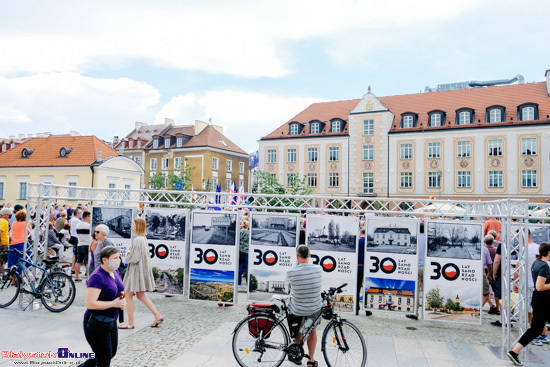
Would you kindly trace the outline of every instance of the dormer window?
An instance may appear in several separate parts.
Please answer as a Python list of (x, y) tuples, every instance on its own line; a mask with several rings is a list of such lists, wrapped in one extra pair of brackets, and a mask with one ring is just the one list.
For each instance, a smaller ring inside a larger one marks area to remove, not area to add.
[(442, 111), (432, 111), (428, 113), (429, 118), (428, 122), (428, 126), (433, 127), (438, 127), (443, 125), (445, 120), (445, 113)]
[(137, 143), (137, 147), (140, 148), (141, 148), (142, 144), (141, 140), (138, 140)]
[(505, 108), (501, 106), (492, 106), (487, 108), (486, 115), (486, 122), (489, 123), (495, 123), (504, 122), (506, 121), (505, 112)]
[(299, 125), (296, 123), (294, 123), (290, 125), (290, 135), (298, 135), (299, 129)]
[(21, 158), (27, 159), (34, 151), (33, 149), (24, 148), (21, 153)]
[(320, 123), (318, 122), (313, 122), (312, 124), (311, 122), (310, 133), (313, 134), (319, 134), (320, 132)]
[(401, 124), (401, 128), (412, 128), (416, 126), (416, 122), (417, 118), (416, 114), (410, 113), (405, 113), (401, 115), (402, 117)]
[(465, 108), (456, 111), (456, 125), (466, 125), (473, 124), (474, 118), (474, 110), (469, 108)]
[(133, 147), (133, 140), (129, 140), (128, 143), (129, 150), (130, 149), (134, 148)]
[(178, 137), (177, 140), (177, 145), (178, 149), (180, 147), (182, 147), (183, 143), (183, 139), (182, 137)]
[(331, 132), (336, 133), (338, 133), (342, 131), (342, 121), (338, 120), (333, 120), (331, 126)]
[(165, 138), (165, 142), (164, 142), (165, 144), (164, 145), (165, 149), (169, 149), (171, 144), (169, 143), (171, 142), (170, 138)]
[(517, 117), (519, 121), (534, 121), (539, 119), (538, 109), (538, 105), (534, 103), (526, 103), (519, 106), (518, 107), (518, 117)]
[(153, 149), (157, 149), (159, 144), (158, 139), (154, 139), (153, 142)]
[(59, 158), (67, 158), (67, 157), (70, 153), (72, 150), (72, 148), (63, 147), (60, 149)]

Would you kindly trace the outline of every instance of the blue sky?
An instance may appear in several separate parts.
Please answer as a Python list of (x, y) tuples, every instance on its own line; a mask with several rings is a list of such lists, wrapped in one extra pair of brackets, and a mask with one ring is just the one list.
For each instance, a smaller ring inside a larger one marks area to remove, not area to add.
[(234, 271), (223, 271), (204, 269), (190, 268), (190, 281), (216, 282), (220, 282), (231, 283), (234, 281)]
[(25, 2), (3, 1), (0, 20), (0, 137), (41, 132), (65, 133), (72, 130), (110, 140), (116, 135), (125, 136), (132, 130), (135, 121), (157, 123), (172, 117), (180, 126), (200, 119), (224, 126), (228, 137), (248, 152), (256, 150), (258, 140), (314, 102), (360, 98), (370, 85), (376, 96), (418, 93), (427, 85), (472, 80), (508, 79), (522, 73), (526, 82), (543, 81), (545, 70), (550, 69), (546, 22), (550, 9), (549, 1), (473, 0), (449, 1), (424, 0), (360, 1), (177, 1), (111, 1), (77, 2), (65, 0), (31, 1)]

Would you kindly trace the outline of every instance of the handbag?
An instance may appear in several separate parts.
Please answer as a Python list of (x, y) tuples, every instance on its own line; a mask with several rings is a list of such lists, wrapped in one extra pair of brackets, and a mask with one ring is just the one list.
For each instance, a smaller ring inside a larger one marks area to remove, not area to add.
[(94, 331), (107, 332), (111, 330), (114, 324), (115, 318), (99, 314), (92, 314), (88, 320), (87, 324), (87, 328)]

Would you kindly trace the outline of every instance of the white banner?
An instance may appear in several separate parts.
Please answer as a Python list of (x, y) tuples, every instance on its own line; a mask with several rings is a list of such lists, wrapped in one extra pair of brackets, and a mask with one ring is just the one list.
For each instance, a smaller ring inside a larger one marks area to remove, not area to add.
[(159, 293), (184, 296), (184, 285), (188, 282), (184, 279), (186, 272), (187, 226), (189, 215), (189, 210), (185, 209), (151, 208), (146, 208), (143, 215), (147, 224), (147, 236), (156, 289)]
[(427, 239), (424, 272), (424, 319), (442, 321), (464, 323), (481, 323), (480, 309), (481, 308), (483, 279), (484, 275), (482, 263), (483, 235), (483, 223), (479, 222), (455, 221), (443, 221), (433, 220), (426, 223), (426, 235)]
[(419, 220), (415, 219), (391, 218), (367, 218), (366, 228), (365, 281), (365, 292), (364, 305), (366, 310), (376, 310), (408, 313), (415, 314), (417, 306), (418, 258), (418, 245)]
[(222, 303), (236, 303), (237, 286), (236, 288), (238, 258), (239, 220), (237, 212), (203, 211), (193, 211), (192, 216), (192, 222), (191, 241), (189, 259), (189, 300), (195, 300), (210, 301)]
[(358, 262), (357, 243), (359, 230), (358, 217), (324, 215), (306, 215), (306, 244), (310, 247), (312, 255), (311, 263), (321, 265), (324, 271), (323, 284), (323, 291), (331, 287), (337, 287), (345, 283), (349, 284), (343, 289), (343, 293), (336, 296), (333, 305), (341, 311), (355, 311)]
[(288, 286), (286, 282), (286, 272), (297, 264), (296, 253), (296, 248), (299, 238), (298, 214), (280, 214), (251, 212), (248, 276), (248, 300), (253, 301), (266, 301), (276, 294), (288, 294)]
[(102, 224), (106, 224), (110, 231), (107, 238), (113, 245), (118, 247), (120, 251), (120, 256), (124, 264), (128, 247), (131, 245), (132, 237), (131, 224), (135, 215), (135, 209), (126, 207), (104, 206), (92, 206), (91, 230), (92, 234), (97, 225)]

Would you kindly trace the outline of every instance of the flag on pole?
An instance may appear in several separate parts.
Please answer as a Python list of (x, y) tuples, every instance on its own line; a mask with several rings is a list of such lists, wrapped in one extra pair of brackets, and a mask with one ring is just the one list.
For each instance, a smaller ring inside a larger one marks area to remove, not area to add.
[(192, 200), (192, 202), (194, 202), (196, 197), (196, 194), (194, 194), (194, 188), (192, 184), (191, 191), (193, 192), (191, 196)]
[[(238, 197), (238, 203), (239, 205), (243, 205), (245, 202), (245, 197), (242, 195)], [(241, 183), (241, 184), (238, 190), (238, 193), (244, 193), (244, 183)]]

